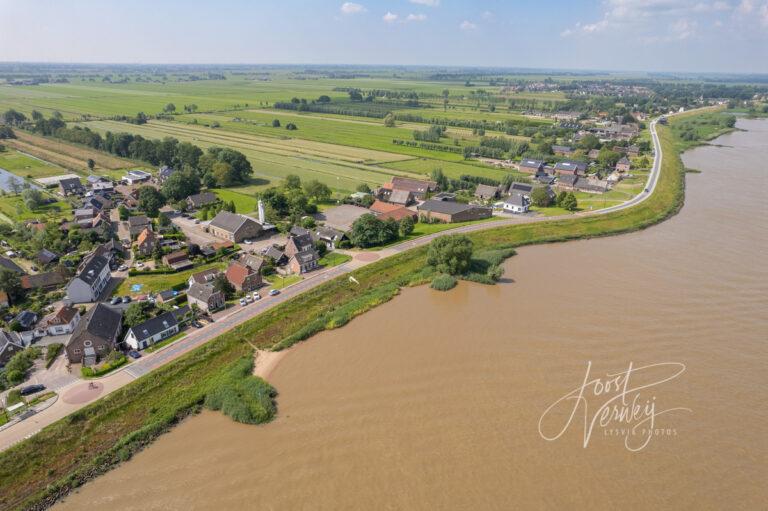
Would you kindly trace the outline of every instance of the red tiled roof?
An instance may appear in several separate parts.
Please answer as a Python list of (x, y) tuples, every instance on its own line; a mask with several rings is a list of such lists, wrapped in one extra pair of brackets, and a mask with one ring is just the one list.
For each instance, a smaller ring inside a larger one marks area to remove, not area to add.
[(390, 218), (399, 221), (408, 216), (415, 218), (417, 217), (417, 213), (405, 207), (401, 207), (378, 215), (378, 218), (382, 220), (386, 220)]
[(403, 208), (403, 206), (398, 204), (394, 204), (376, 200), (369, 208), (372, 212), (379, 213), (385, 213), (393, 211), (399, 209)]
[(232, 262), (227, 269), (225, 274), (229, 282), (233, 284), (242, 286), (245, 281), (247, 277), (253, 273), (250, 268), (238, 262)]

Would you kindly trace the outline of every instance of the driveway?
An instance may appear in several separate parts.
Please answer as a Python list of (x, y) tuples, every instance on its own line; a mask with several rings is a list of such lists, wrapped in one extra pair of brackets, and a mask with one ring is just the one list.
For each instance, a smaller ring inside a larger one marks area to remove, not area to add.
[(207, 224), (203, 222), (195, 224), (195, 218), (185, 218), (179, 215), (176, 215), (171, 219), (173, 224), (180, 228), (187, 238), (188, 238), (188, 242), (202, 246), (225, 241), (210, 234), (203, 231), (203, 227)]

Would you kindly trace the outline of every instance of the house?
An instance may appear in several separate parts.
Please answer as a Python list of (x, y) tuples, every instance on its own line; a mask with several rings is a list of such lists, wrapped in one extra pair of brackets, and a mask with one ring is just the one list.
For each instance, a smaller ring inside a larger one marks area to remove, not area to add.
[(550, 174), (543, 173), (535, 176), (535, 178), (534, 178), (538, 183), (546, 185), (551, 185), (553, 184), (555, 180), (555, 176), (554, 176)]
[[(315, 233), (318, 239), (324, 243), (329, 250), (335, 250), (339, 242), (341, 242), (346, 236), (344, 233), (331, 227), (322, 226)], [(401, 210), (410, 211), (405, 208), (399, 208), (395, 211)]]
[(399, 222), (406, 217), (411, 217), (415, 221), (417, 220), (418, 216), (417, 212), (405, 207), (399, 207), (397, 208), (378, 215), (376, 216), (381, 220), (393, 219), (397, 222)]
[(179, 297), (180, 293), (179, 291), (173, 289), (169, 289), (160, 292), (155, 295), (154, 299), (156, 304), (160, 304), (167, 303), (174, 300)]
[(105, 192), (110, 192), (114, 191), (114, 184), (110, 181), (99, 181), (91, 185), (91, 188), (94, 193)]
[(289, 237), (284, 250), (286, 256), (290, 258), (296, 253), (314, 249), (315, 245), (310, 233), (305, 233), (307, 234), (294, 235), (289, 236)]
[(592, 160), (597, 160), (599, 156), (599, 150), (597, 149), (593, 149), (588, 152), (588, 158)]
[(284, 252), (273, 245), (268, 247), (264, 253), (264, 256), (272, 259), (276, 266), (281, 266), (287, 263), (288, 259)]
[(8, 332), (4, 330), (0, 330), (0, 367), (4, 367), (16, 353), (23, 351), (25, 347), (24, 343), (16, 332)]
[(179, 324), (177, 317), (172, 311), (169, 311), (129, 328), (124, 338), (125, 344), (135, 350), (139, 350), (144, 349), (156, 343), (173, 336), (180, 331)]
[(351, 228), (353, 223), (359, 218), (365, 214), (372, 213), (367, 208), (351, 205), (342, 204), (327, 210), (318, 215), (324, 221), (326, 226), (336, 229), (343, 232), (348, 232)]
[(25, 275), (21, 277), (21, 287), (26, 290), (39, 289), (46, 291), (55, 289), (63, 285), (67, 280), (67, 276), (61, 268), (52, 271), (31, 275)]
[(640, 150), (639, 146), (635, 145), (634, 145), (627, 147), (627, 156), (632, 157), (638, 157), (640, 154)]
[(113, 201), (106, 197), (102, 195), (94, 195), (87, 198), (83, 202), (83, 207), (90, 207), (95, 209), (98, 211), (107, 211), (112, 209), (114, 205)]
[(174, 168), (167, 166), (162, 166), (159, 170), (157, 175), (157, 179), (159, 183), (163, 183), (176, 171)]
[(207, 284), (201, 284), (196, 282), (191, 284), (187, 291), (187, 298), (190, 305), (197, 305), (199, 309), (208, 312), (223, 308), (225, 303), (225, 298), (223, 293), (214, 289), (213, 285)]
[(293, 254), (289, 259), (288, 266), (292, 273), (299, 274), (305, 273), (313, 270), (317, 268), (319, 264), (318, 255), (315, 250), (311, 249)]
[(164, 264), (172, 268), (177, 271), (189, 268), (193, 266), (193, 264), (189, 259), (188, 252), (185, 250), (177, 250), (179, 251), (172, 252), (163, 256), (162, 260)]
[(572, 175), (583, 175), (587, 168), (587, 164), (569, 160), (564, 161), (556, 163), (554, 170), (556, 174), (563, 175), (567, 174)]
[(237, 291), (249, 292), (258, 289), (262, 284), (262, 279), (261, 274), (250, 267), (240, 262), (233, 261), (226, 270), (225, 275), (227, 279)]
[(576, 190), (588, 193), (594, 193), (601, 194), (607, 192), (609, 187), (609, 182), (604, 180), (596, 179), (588, 179), (580, 178), (575, 182), (574, 187)]
[(530, 203), (528, 198), (522, 194), (514, 193), (504, 200), (502, 207), (504, 211), (518, 214), (528, 212)]
[(79, 178), (74, 177), (72, 178), (66, 178), (59, 181), (60, 190), (62, 195), (66, 196), (73, 195), (79, 195), (85, 193), (85, 188), (81, 183)]
[(92, 224), (92, 220), (97, 216), (98, 212), (95, 208), (89, 206), (87, 207), (79, 208), (74, 211), (74, 222), (79, 224), (82, 223)]
[(72, 333), (81, 319), (80, 313), (78, 309), (70, 306), (63, 306), (54, 316), (47, 321), (47, 330), (50, 335), (60, 335)]
[(4, 257), (0, 256), (0, 269), (4, 269), (16, 273), (24, 275), (26, 272), (13, 261)]
[(53, 252), (46, 249), (42, 249), (36, 254), (36, 258), (40, 264), (45, 265), (49, 264), (58, 260), (60, 256)]
[(139, 215), (135, 216), (128, 217), (128, 222), (129, 232), (131, 239), (135, 239), (143, 230), (148, 229), (152, 230), (152, 225), (151, 221), (147, 216), (143, 215)]
[(575, 175), (567, 174), (563, 174), (558, 177), (556, 184), (556, 188), (563, 190), (575, 190), (575, 185), (579, 178)]
[(482, 200), (489, 200), (496, 199), (499, 194), (499, 187), (483, 184), (478, 184), (474, 193), (474, 196)]
[(87, 176), (86, 180), (88, 184), (92, 186), (93, 185), (97, 183), (104, 182), (109, 182), (109, 179), (106, 177), (93, 174)]
[(69, 363), (81, 363), (85, 366), (95, 365), (98, 361), (106, 356), (116, 347), (117, 337), (121, 329), (122, 314), (119, 310), (113, 309), (102, 303), (98, 303), (85, 314), (75, 327), (71, 336), (65, 347), (65, 352)]
[(542, 171), (544, 167), (544, 162), (540, 160), (527, 159), (523, 159), (519, 166), (519, 171), (527, 173), (536, 174)]
[(534, 186), (530, 184), (518, 182), (512, 182), (507, 192), (510, 195), (524, 195), (529, 197), (533, 190)]
[(631, 168), (631, 164), (630, 160), (626, 157), (622, 157), (617, 163), (614, 169), (620, 172), (628, 172)]
[(389, 195), (388, 202), (399, 205), (404, 206), (408, 206), (414, 203), (414, 197), (413, 193), (408, 190), (393, 189)]
[(489, 218), (493, 215), (491, 208), (465, 204), (451, 201), (428, 200), (417, 207), (421, 219), (428, 221), (436, 221), (448, 223), (461, 222)]
[(69, 301), (73, 303), (80, 303), (97, 301), (102, 292), (110, 282), (111, 277), (108, 258), (100, 255), (95, 255), (89, 258), (85, 264), (81, 266), (74, 278), (67, 285), (66, 290)]
[(253, 271), (257, 272), (261, 272), (265, 262), (263, 257), (253, 254), (244, 254), (240, 259), (241, 263), (247, 266)]
[(36, 313), (26, 310), (24, 310), (17, 315), (12, 321), (19, 324), (23, 330), (31, 330), (33, 326), (37, 323), (38, 319), (38, 315)]
[(150, 180), (151, 174), (141, 170), (135, 169), (127, 172), (125, 176), (123, 176), (122, 181), (129, 185), (133, 185), (145, 182)]
[(390, 182), (391, 186), (389, 188), (393, 193), (397, 190), (401, 190), (410, 192), (414, 198), (421, 200), (425, 199), (429, 193), (439, 190), (436, 182), (433, 181), (419, 180), (401, 177), (392, 177)]
[(263, 228), (256, 220), (246, 216), (225, 211), (220, 211), (208, 225), (208, 231), (215, 236), (237, 243), (241, 242), (246, 239), (255, 238), (262, 234)]
[(192, 195), (187, 198), (187, 204), (190, 209), (196, 209), (216, 203), (220, 199), (212, 192), (203, 192), (198, 194)]
[(9, 297), (7, 293), (7, 292), (0, 290), (0, 309), (8, 308), (10, 305)]
[(158, 240), (154, 232), (148, 228), (144, 228), (138, 236), (135, 243), (136, 251), (143, 256), (151, 256), (157, 244)]
[(125, 258), (125, 251), (121, 243), (115, 239), (111, 239), (111, 240), (103, 244), (96, 248), (95, 253), (103, 256), (107, 258), (110, 263), (117, 257)]
[(216, 268), (209, 268), (209, 269), (198, 272), (191, 275), (188, 280), (189, 287), (195, 283), (202, 284), (208, 284), (213, 282), (217, 277), (221, 275), (221, 271)]
[(570, 156), (574, 151), (573, 147), (557, 145), (553, 145), (552, 148), (553, 153), (558, 156)]

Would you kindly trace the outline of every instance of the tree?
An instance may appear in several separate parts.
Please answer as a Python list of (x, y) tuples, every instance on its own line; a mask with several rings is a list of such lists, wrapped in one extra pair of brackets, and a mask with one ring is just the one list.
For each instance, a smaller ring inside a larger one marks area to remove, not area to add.
[(556, 202), (557, 206), (562, 207), (563, 202), (567, 196), (567, 192), (565, 191), (561, 191), (558, 195), (556, 199)]
[(176, 111), (176, 107), (173, 103), (169, 103), (164, 106), (163, 111), (166, 113), (172, 113)]
[(401, 236), (405, 237), (412, 233), (415, 226), (415, 222), (412, 216), (407, 216), (400, 220), (399, 225), (399, 231)]
[(0, 270), (0, 288), (7, 293), (12, 302), (23, 297), (23, 290), (21, 283), (20, 276), (15, 272), (4, 268)]
[(441, 168), (437, 168), (433, 169), (430, 175), (432, 181), (436, 182), (439, 189), (444, 191), (449, 188), (449, 180), (444, 174)]
[(368, 184), (364, 183), (362, 183), (356, 187), (356, 191), (358, 192), (367, 193), (371, 193), (371, 189)]
[(592, 134), (588, 134), (581, 138), (578, 145), (582, 150), (589, 151), (600, 147), (600, 141), (596, 136)]
[(531, 201), (534, 206), (541, 207), (548, 207), (551, 203), (552, 199), (545, 187), (539, 187), (535, 188), (531, 194)]
[(171, 225), (171, 221), (169, 216), (165, 213), (160, 213), (158, 217), (158, 222), (159, 226), (163, 227), (167, 227)]
[(90, 172), (92, 173), (94, 170), (95, 166), (95, 162), (92, 158), (88, 158), (87, 161), (87, 166)]
[(201, 187), (199, 178), (196, 172), (191, 171), (177, 171), (171, 174), (165, 181), (162, 186), (162, 192), (168, 199), (177, 201), (184, 199), (189, 196), (199, 193)]
[(154, 218), (158, 216), (160, 208), (164, 206), (166, 202), (165, 198), (162, 193), (155, 188), (150, 186), (142, 186), (138, 191), (138, 208), (143, 211), (150, 217)]
[(305, 193), (308, 197), (313, 199), (317, 202), (321, 202), (326, 201), (330, 198), (332, 193), (329, 187), (323, 183), (316, 180), (312, 180), (304, 184), (303, 188)]
[(272, 127), (277, 128), (278, 128), (282, 125), (281, 124), (279, 119), (274, 119), (272, 122)]
[(569, 192), (563, 200), (560, 206), (565, 209), (569, 211), (575, 211), (578, 207), (577, 199), (573, 193)]
[(160, 243), (156, 243), (153, 249), (153, 258), (158, 264), (162, 259), (164, 252), (162, 246)]
[(398, 235), (398, 223), (392, 219), (385, 221), (380, 220), (372, 214), (364, 214), (353, 223), (350, 233), (350, 240), (353, 245), (364, 248), (385, 244), (396, 239)]
[(237, 183), (237, 176), (232, 166), (226, 162), (218, 162), (213, 165), (212, 173), (218, 187), (228, 187)]
[(127, 221), (130, 215), (129, 211), (125, 205), (121, 204), (118, 208), (119, 218), (122, 221)]
[(395, 122), (395, 117), (392, 113), (388, 113), (384, 118), (384, 125), (387, 127), (395, 127), (396, 123)]
[(148, 302), (134, 302), (124, 311), (122, 323), (125, 327), (130, 328), (150, 319), (150, 312), (152, 305)]
[(13, 130), (10, 126), (0, 125), (0, 139), (13, 139), (17, 138)]
[(327, 246), (323, 241), (319, 240), (315, 242), (315, 248), (318, 253), (319, 257), (323, 257), (327, 252)]
[(301, 224), (303, 228), (308, 229), (314, 229), (316, 226), (316, 222), (314, 218), (310, 216), (307, 216), (302, 219)]
[(34, 210), (41, 206), (45, 201), (45, 199), (42, 193), (39, 189), (33, 188), (28, 188), (23, 191), (22, 196), (24, 202), (27, 208), (31, 210)]
[(622, 157), (621, 153), (614, 151), (607, 147), (603, 147), (599, 152), (597, 160), (600, 165), (604, 168), (610, 168), (615, 166), (618, 161)]
[(214, 289), (223, 293), (226, 299), (230, 299), (234, 296), (235, 290), (234, 286), (228, 281), (225, 275), (221, 274), (214, 280), (213, 285)]
[(290, 131), (296, 130), (298, 129), (295, 123), (290, 122), (286, 124), (286, 129)]
[(285, 177), (284, 188), (287, 190), (297, 189), (301, 189), (301, 180), (299, 176), (290, 174)]
[(466, 273), (470, 267), (470, 263), (473, 250), (473, 243), (467, 236), (461, 235), (454, 236), (443, 236), (436, 239), (431, 242), (428, 250), (427, 259), (427, 263), (432, 266), (439, 272), (454, 275), (460, 275)]
[(2, 114), (2, 119), (6, 125), (18, 126), (27, 120), (25, 115), (13, 109), (10, 109)]
[(318, 103), (329, 103), (331, 102), (331, 98), (327, 95), (322, 95), (317, 99)]

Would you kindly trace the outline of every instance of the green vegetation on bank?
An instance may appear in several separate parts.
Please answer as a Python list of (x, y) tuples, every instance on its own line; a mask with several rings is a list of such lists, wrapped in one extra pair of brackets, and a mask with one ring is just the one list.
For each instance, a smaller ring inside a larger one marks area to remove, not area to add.
[[(197, 411), (210, 396), (220, 396), (219, 406), (236, 419), (246, 406), (251, 416), (268, 420), (275, 411), (265, 408), (265, 414), (256, 413), (263, 407), (263, 393), (247, 393), (243, 384), (227, 392), (233, 404), (229, 412), (224, 408), (225, 386), (232, 386), (230, 378), (245, 376), (239, 361), (252, 355), (252, 347), (283, 349), (320, 331), (341, 326), (361, 314), (397, 295), (401, 287), (425, 283), (432, 277), (426, 266), (428, 247), (420, 247), (382, 260), (354, 271), (355, 284), (345, 275), (310, 290), (254, 318), (172, 362), (45, 428), (34, 436), (0, 454), (0, 508), (42, 508), (86, 481), (103, 473), (131, 456), (184, 417)], [(676, 213), (683, 203), (683, 168), (678, 152), (683, 147), (668, 128), (659, 127), (664, 156), (660, 180), (652, 196), (637, 206), (610, 214), (500, 227), (467, 235), (478, 252), (503, 247), (509, 251), (518, 246), (610, 235), (646, 228)]]

